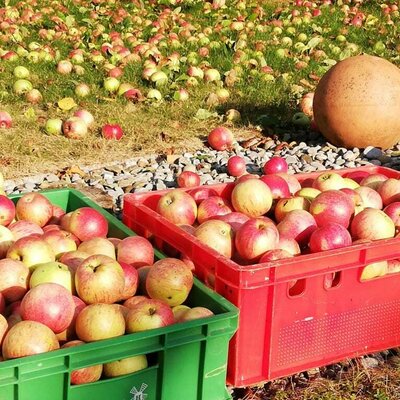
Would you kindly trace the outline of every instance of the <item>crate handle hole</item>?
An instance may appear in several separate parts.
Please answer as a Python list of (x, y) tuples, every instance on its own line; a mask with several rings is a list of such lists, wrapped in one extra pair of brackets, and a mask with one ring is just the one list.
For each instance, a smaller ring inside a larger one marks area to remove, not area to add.
[(341, 279), (341, 275), (342, 275), (341, 271), (337, 271), (337, 272), (330, 273), (325, 275), (324, 278), (324, 285), (325, 289), (329, 289), (337, 287), (340, 283)]
[(301, 279), (297, 280), (294, 280), (288, 283), (289, 288), (288, 293), (290, 297), (298, 296), (303, 294), (305, 290), (305, 279)]

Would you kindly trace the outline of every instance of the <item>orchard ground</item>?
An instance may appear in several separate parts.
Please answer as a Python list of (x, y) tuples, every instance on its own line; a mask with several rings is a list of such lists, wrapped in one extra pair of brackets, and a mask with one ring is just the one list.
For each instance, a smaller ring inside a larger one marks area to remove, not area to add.
[[(283, 2), (271, 1), (225, 1), (216, 0), (212, 3), (194, 0), (175, 3), (167, 0), (144, 2), (97, 1), (77, 0), (66, 2), (8, 0), (0, 12), (0, 111), (8, 111), (13, 119), (13, 128), (0, 130), (0, 169), (7, 178), (16, 178), (42, 172), (51, 172), (73, 165), (102, 164), (148, 154), (177, 155), (202, 148), (211, 129), (220, 124), (232, 129), (237, 139), (272, 137), (289, 137), (289, 141), (297, 141), (300, 133), (311, 128), (293, 124), (292, 117), (299, 109), (299, 101), (304, 94), (314, 90), (321, 76), (338, 61), (350, 56), (363, 53), (381, 56), (399, 66), (400, 61), (399, 18), (396, 2), (350, 1)], [(237, 390), (236, 399), (399, 399), (400, 374), (397, 354), (388, 354), (388, 362), (378, 359), (375, 368), (358, 360), (313, 374), (309, 373), (271, 383), (260, 389)], [(70, 140), (61, 135), (47, 135), (43, 127), (49, 118), (68, 119), (78, 107), (88, 109), (95, 116), (95, 126), (83, 140)], [(119, 82), (130, 84), (143, 94), (142, 101), (133, 102), (120, 95), (106, 92), (103, 83), (109, 69), (119, 66), (124, 70)], [(41, 93), (43, 100), (37, 104), (27, 102), (24, 94), (19, 95), (12, 89), (17, 78), (13, 75), (14, 67), (24, 65), (30, 72), (29, 80)], [(63, 76), (57, 72), (57, 61), (71, 58), (71, 50), (82, 50), (83, 60), (75, 59), (74, 64), (84, 68)], [(121, 141), (107, 141), (100, 136), (101, 127), (107, 123), (118, 123), (125, 133)], [(204, 71), (215, 68), (221, 78), (206, 82), (201, 76), (191, 76), (190, 69), (193, 65)], [(163, 82), (154, 81), (143, 72), (152, 65), (164, 72), (167, 79)], [(81, 82), (90, 86), (90, 94), (83, 98), (77, 96), (74, 89)], [(59, 106), (59, 101), (70, 96), (77, 105), (68, 111)], [(229, 120), (227, 112), (233, 108), (241, 114), (237, 120)], [(161, 101), (148, 98), (153, 88), (159, 90)], [(179, 89), (186, 89), (188, 100), (179, 99)]]

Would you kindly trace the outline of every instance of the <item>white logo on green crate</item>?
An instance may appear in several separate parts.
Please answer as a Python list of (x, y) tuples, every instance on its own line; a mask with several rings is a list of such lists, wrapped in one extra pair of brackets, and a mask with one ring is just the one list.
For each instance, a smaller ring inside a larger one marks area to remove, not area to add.
[(133, 394), (133, 398), (130, 399), (132, 400), (144, 400), (147, 398), (147, 394), (144, 393), (144, 392), (148, 386), (147, 384), (143, 383), (142, 384), (139, 390), (134, 387), (131, 389), (130, 393)]

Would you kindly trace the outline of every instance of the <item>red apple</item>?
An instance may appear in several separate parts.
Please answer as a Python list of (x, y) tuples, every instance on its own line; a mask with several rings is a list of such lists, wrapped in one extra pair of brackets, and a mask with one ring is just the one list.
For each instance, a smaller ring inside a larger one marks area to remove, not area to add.
[(123, 270), (119, 263), (112, 258), (102, 255), (95, 255), (89, 257), (80, 264), (76, 270), (75, 275), (75, 282), (76, 290), (80, 298), (87, 304), (100, 303), (105, 303), (110, 304), (120, 300), (125, 286), (125, 278)]
[(75, 251), (67, 252), (61, 255), (59, 259), (60, 262), (68, 266), (71, 270), (75, 272), (77, 268), (85, 259), (89, 257), (89, 254), (77, 250)]
[(118, 244), (117, 249), (117, 261), (126, 263), (131, 265), (136, 268), (148, 265), (152, 265), (154, 262), (154, 250), (150, 242), (145, 238), (138, 236), (132, 236), (124, 239)]
[(66, 212), (61, 207), (54, 205), (53, 204), (52, 216), (48, 222), (47, 225), (52, 224), (59, 225), (61, 220), (61, 218)]
[(238, 177), (246, 173), (246, 162), (244, 158), (238, 155), (234, 155), (236, 156), (232, 156), (228, 159), (227, 166), (227, 170), (230, 175), (236, 177)]
[(280, 176), (271, 174), (272, 175), (265, 175), (261, 176), (260, 180), (267, 184), (271, 191), (273, 198), (273, 199), (277, 199), (286, 198), (290, 197), (290, 193), (289, 186), (285, 179)]
[(358, 214), (361, 211), (365, 208), (361, 195), (353, 189), (347, 188), (343, 188), (339, 190), (344, 193), (349, 196), (349, 197), (352, 201), (354, 206), (354, 215)]
[(135, 295), (124, 301), (123, 305), (126, 307), (130, 309), (131, 308), (140, 302), (145, 299), (149, 299), (149, 296)]
[(360, 196), (361, 197), (364, 208), (371, 208), (382, 209), (383, 207), (383, 202), (381, 197), (377, 191), (367, 186), (361, 186), (355, 189), (354, 189)]
[(82, 207), (74, 211), (73, 211), (69, 218), (68, 230), (76, 236), (82, 241), (88, 240), (95, 237), (106, 237), (108, 232), (108, 226), (107, 219), (98, 211), (90, 207)]
[(77, 248), (76, 243), (72, 237), (72, 234), (66, 231), (60, 230), (51, 230), (43, 233), (42, 239), (48, 243), (54, 251), (56, 258), (60, 257), (63, 253), (76, 250)]
[(307, 244), (312, 233), (317, 227), (316, 221), (312, 215), (308, 212), (304, 210), (293, 210), (288, 213), (284, 218), (277, 226), (278, 232), (279, 230), (280, 237), (284, 237), (294, 239), (298, 242), (300, 246), (304, 246)]
[(216, 216), (228, 214), (232, 212), (232, 210), (227, 201), (223, 198), (219, 196), (211, 196), (201, 202), (198, 207), (197, 216), (198, 222), (201, 224), (206, 221)]
[(271, 191), (267, 185), (260, 180), (255, 180), (251, 179), (235, 185), (231, 195), (231, 201), (235, 211), (241, 212), (250, 217), (258, 217), (267, 213), (270, 209), (272, 205), (272, 200), (273, 200)]
[(400, 201), (396, 202), (394, 202), (386, 206), (383, 211), (391, 218), (395, 225), (397, 231), (400, 227)]
[[(98, 364), (72, 371), (70, 375), (70, 381), (71, 385), (77, 385), (89, 383), (98, 381), (101, 377), (103, 370), (103, 364)], [(74, 340), (66, 343), (60, 348), (69, 348), (85, 344), (85, 342), (78, 340)]]
[(86, 137), (88, 133), (88, 127), (84, 120), (80, 118), (76, 117), (71, 117), (62, 123), (62, 131), (67, 138), (72, 139), (81, 139)]
[(229, 149), (232, 145), (234, 141), (234, 137), (232, 133), (228, 128), (222, 127), (218, 127), (216, 128), (215, 128), (209, 133), (208, 138), (208, 142), (211, 147), (215, 150), (221, 151)]
[(287, 173), (288, 169), (288, 165), (285, 159), (279, 156), (274, 156), (265, 163), (263, 167), (263, 173), (267, 175), (269, 174), (282, 173)]
[(122, 128), (117, 124), (107, 124), (102, 127), (102, 134), (103, 138), (110, 140), (112, 139), (116, 140), (120, 140), (122, 138), (123, 134)]
[(215, 190), (208, 187), (198, 187), (200, 188), (193, 189), (187, 192), (189, 194), (192, 196), (198, 206), (204, 199), (205, 199), (212, 196), (218, 196), (218, 194)]
[(203, 243), (207, 245), (226, 257), (229, 258), (233, 255), (234, 246), (233, 231), (231, 227), (228, 223), (218, 220), (210, 219), (199, 226), (194, 233), (194, 236)]
[(56, 283), (42, 283), (37, 286), (29, 290), (23, 298), (21, 302), (21, 315), (24, 320), (29, 320), (39, 322), (49, 327), (55, 333), (60, 333), (68, 327), (72, 320), (74, 315), (75, 305), (70, 291), (63, 286)]
[(72, 297), (75, 305), (74, 314), (73, 318), (71, 322), (67, 328), (63, 331), (57, 334), (56, 336), (59, 341), (60, 342), (64, 342), (75, 339), (77, 338), (75, 329), (76, 319), (78, 315), (86, 306), (86, 304), (78, 297), (73, 295)]
[(257, 262), (263, 253), (269, 250), (276, 248), (279, 240), (279, 233), (276, 226), (272, 220), (266, 217), (260, 217), (251, 219), (243, 224), (237, 232), (235, 236), (235, 247), (241, 257), (245, 260), (252, 262)]
[(88, 240), (83, 241), (79, 246), (77, 250), (87, 254), (88, 256), (97, 255), (104, 255), (114, 259), (116, 259), (116, 251), (114, 246), (112, 242), (107, 239), (103, 237), (95, 237)]
[(8, 258), (0, 260), (0, 292), (3, 296), (7, 302), (14, 302), (23, 298), (28, 289), (29, 279), (29, 268), (19, 261), (12, 260)]
[(278, 249), (284, 250), (285, 251), (293, 255), (293, 256), (301, 254), (301, 250), (299, 245), (297, 241), (293, 238), (290, 238), (283, 236), (280, 235), (278, 243), (276, 247)]
[(149, 270), (146, 280), (146, 289), (150, 298), (161, 300), (165, 302), (170, 306), (176, 306), (181, 304), (186, 300), (193, 285), (193, 275), (192, 273), (183, 261), (173, 258), (165, 258), (156, 262)]
[(400, 201), (400, 180), (392, 178), (389, 178), (381, 183), (377, 188), (377, 191), (381, 197), (383, 202), (383, 206), (386, 206), (394, 202)]
[(2, 353), (5, 360), (18, 358), (47, 352), (59, 349), (59, 343), (53, 331), (45, 325), (35, 321), (20, 321), (10, 328), (3, 341)]
[(12, 118), (11, 116), (8, 112), (4, 111), (0, 111), (0, 129), (8, 129), (12, 127)]
[(185, 192), (180, 189), (174, 189), (161, 196), (157, 205), (156, 211), (165, 218), (171, 222), (178, 225), (184, 224), (193, 225), (196, 219), (197, 215), (197, 206), (195, 201), (191, 195)]
[(381, 210), (370, 208), (366, 208), (355, 216), (354, 217), (350, 229), (351, 234), (354, 240), (363, 239), (376, 240), (395, 237), (395, 225), (391, 218)]
[(376, 190), (382, 182), (386, 181), (388, 178), (387, 176), (379, 173), (374, 173), (376, 174), (370, 174), (360, 181), (360, 186), (365, 186), (370, 188)]
[(21, 220), (29, 221), (35, 223), (41, 227), (47, 224), (52, 216), (53, 212), (53, 207), (51, 203), (45, 196), (41, 194), (36, 192), (24, 194), (17, 202), (16, 207), (16, 219)]
[(275, 174), (285, 179), (288, 184), (289, 188), (291, 194), (293, 194), (300, 190), (301, 189), (301, 185), (297, 179), (295, 175), (292, 175), (287, 173), (281, 172), (279, 172)]
[(200, 177), (197, 173), (190, 171), (184, 171), (178, 176), (177, 181), (178, 187), (183, 188), (191, 188), (196, 187), (200, 185)]
[(225, 222), (229, 224), (235, 233), (246, 221), (247, 221), (251, 218), (242, 213), (236, 212), (230, 212), (230, 213), (213, 217), (213, 219), (217, 219)]
[(293, 254), (285, 250), (281, 249), (273, 249), (265, 252), (261, 257), (259, 261), (260, 264), (263, 263), (274, 261), (282, 259), (290, 258), (294, 256)]
[(248, 180), (254, 179), (258, 179), (260, 178), (259, 176), (254, 174), (247, 173), (243, 175), (242, 175), (235, 180), (234, 184), (236, 185), (240, 183), (244, 182)]
[(91, 342), (116, 337), (124, 335), (125, 331), (125, 319), (122, 313), (122, 311), (113, 304), (95, 303), (97, 304), (92, 304), (85, 307), (81, 310), (76, 319), (75, 326), (76, 333), (79, 339), (87, 342)]
[(7, 226), (14, 220), (16, 212), (14, 202), (7, 197), (8, 196), (2, 195), (0, 193), (0, 225), (5, 226)]
[(131, 308), (126, 317), (126, 332), (129, 333), (138, 332), (170, 325), (175, 322), (173, 313), (169, 305), (161, 300), (151, 299), (144, 299)]
[(179, 322), (183, 322), (190, 321), (202, 318), (206, 318), (214, 315), (214, 313), (209, 309), (205, 307), (203, 307), (197, 306), (190, 309), (183, 313), (179, 319)]
[(32, 235), (36, 236), (40, 236), (43, 235), (44, 231), (43, 230), (40, 226), (35, 223), (27, 221), (18, 221), (9, 225), (8, 227), (12, 233), (15, 241), (16, 241), (24, 237), (30, 236)]
[(352, 239), (349, 232), (343, 225), (335, 223), (328, 223), (316, 229), (311, 235), (309, 243), (309, 246), (312, 253), (350, 246), (352, 243)]
[(125, 283), (123, 291), (122, 290), (121, 300), (126, 300), (134, 296), (137, 290), (138, 285), (139, 277), (137, 269), (133, 266), (124, 262), (119, 261), (120, 264), (123, 270), (124, 274)]

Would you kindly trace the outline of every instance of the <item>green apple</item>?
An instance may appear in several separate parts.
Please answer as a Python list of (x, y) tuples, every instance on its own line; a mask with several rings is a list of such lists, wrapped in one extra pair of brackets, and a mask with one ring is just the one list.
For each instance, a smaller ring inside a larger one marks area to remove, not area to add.
[(148, 367), (148, 363), (146, 355), (138, 355), (107, 363), (103, 364), (103, 372), (104, 376), (111, 378), (111, 377), (115, 377), (133, 373), (139, 371)]

